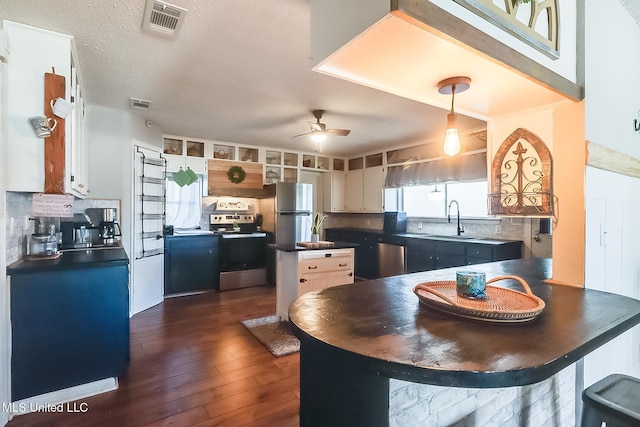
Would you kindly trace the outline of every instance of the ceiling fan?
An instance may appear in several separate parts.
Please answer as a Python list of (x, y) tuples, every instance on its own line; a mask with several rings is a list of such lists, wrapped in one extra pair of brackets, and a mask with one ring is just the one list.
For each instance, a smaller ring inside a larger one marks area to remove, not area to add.
[(315, 142), (319, 142), (323, 141), (326, 137), (328, 135), (345, 136), (349, 134), (351, 130), (343, 129), (327, 129), (326, 124), (320, 122), (325, 110), (315, 110), (311, 112), (316, 119), (316, 122), (307, 121), (311, 129), (310, 131), (302, 134), (296, 135), (293, 138), (306, 135), (311, 135), (311, 137)]

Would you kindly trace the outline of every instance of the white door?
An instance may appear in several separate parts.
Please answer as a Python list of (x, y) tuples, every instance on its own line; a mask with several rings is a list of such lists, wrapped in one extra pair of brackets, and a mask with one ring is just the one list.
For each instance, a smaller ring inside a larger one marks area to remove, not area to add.
[[(586, 181), (587, 192), (586, 205), (586, 220), (585, 287), (628, 296), (636, 299), (640, 297), (640, 290), (637, 285), (639, 275), (637, 266), (640, 265), (640, 246), (636, 237), (640, 231), (640, 226), (637, 222), (637, 214), (640, 204), (637, 198), (629, 196), (640, 192), (640, 180), (593, 168), (587, 166)], [(584, 372), (584, 383), (585, 387), (612, 373), (620, 373), (638, 377), (640, 373), (640, 325), (628, 331), (585, 357)]]
[(133, 195), (132, 206), (134, 206), (132, 219), (134, 248), (131, 258), (132, 277), (131, 296), (131, 315), (163, 302), (164, 278), (164, 241), (163, 237), (164, 215), (164, 179), (165, 163), (160, 151), (134, 145), (134, 154)]

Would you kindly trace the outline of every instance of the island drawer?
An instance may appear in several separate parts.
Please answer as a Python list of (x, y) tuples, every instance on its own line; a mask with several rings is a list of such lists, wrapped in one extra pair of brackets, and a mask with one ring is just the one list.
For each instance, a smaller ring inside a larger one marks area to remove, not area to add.
[(327, 258), (305, 259), (301, 260), (301, 273), (304, 274), (310, 272), (320, 272), (340, 270), (353, 269), (352, 259), (349, 257), (329, 257)]

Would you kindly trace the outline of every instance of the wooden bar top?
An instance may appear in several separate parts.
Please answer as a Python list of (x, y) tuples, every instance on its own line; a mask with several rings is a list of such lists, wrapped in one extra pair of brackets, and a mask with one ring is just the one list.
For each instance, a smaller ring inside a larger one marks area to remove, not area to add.
[[(412, 288), (420, 282), (440, 280), (455, 280), (455, 272), (463, 267), (391, 277), (336, 287), (306, 294), (295, 300), (289, 308), (289, 318), (302, 345), (302, 353), (307, 348), (326, 352), (346, 365), (385, 377), (427, 384), (461, 387), (495, 388), (531, 384), (548, 378), (640, 322), (640, 300), (594, 290), (547, 284), (543, 281), (551, 276), (551, 260), (530, 258), (474, 265), (473, 270), (486, 272), (487, 279), (504, 275), (518, 275), (526, 280), (534, 294), (545, 301), (546, 307), (534, 320), (526, 323), (502, 324), (464, 319), (436, 312), (420, 304)], [(522, 291), (518, 281), (500, 281), (494, 285)]]

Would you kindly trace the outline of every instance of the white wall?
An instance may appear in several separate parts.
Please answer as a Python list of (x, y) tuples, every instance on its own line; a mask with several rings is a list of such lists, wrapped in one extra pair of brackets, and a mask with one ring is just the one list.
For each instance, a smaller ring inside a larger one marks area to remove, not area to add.
[(87, 110), (87, 125), (89, 160), (88, 174), (90, 192), (88, 197), (103, 199), (121, 199), (123, 212), (120, 212), (123, 243), (130, 258), (132, 253), (129, 249), (131, 245), (131, 231), (132, 227), (128, 217), (125, 213), (130, 209), (131, 181), (130, 171), (132, 160), (130, 153), (132, 142), (131, 127), (132, 115), (126, 111), (96, 106), (89, 106)]
[[(633, 131), (633, 119), (637, 118), (640, 107), (640, 82), (638, 78), (640, 67), (640, 56), (633, 53), (640, 51), (640, 28), (617, 0), (585, 2), (585, 31), (586, 139), (636, 157), (640, 157), (640, 133)], [(640, 246), (634, 240), (640, 233), (640, 225), (636, 220), (640, 206), (636, 196), (640, 193), (640, 180), (588, 167), (586, 175), (586, 287), (640, 298)], [(585, 358), (585, 387), (612, 372), (621, 372), (640, 377), (639, 349), (640, 341), (640, 328), (637, 327)], [(605, 242), (601, 241), (601, 224), (607, 232)]]
[(640, 43), (640, 27), (625, 10), (617, 0), (601, 0), (585, 3), (586, 44), (585, 67), (586, 104), (585, 108), (586, 120), (586, 139), (640, 159), (640, 133), (633, 130), (633, 120), (639, 116), (640, 104)]
[[(6, 173), (7, 169), (6, 160), (7, 129), (6, 128), (6, 108), (7, 104), (6, 97), (6, 77), (5, 66), (0, 60), (0, 277), (6, 278), (6, 201)], [(10, 344), (9, 296), (8, 283), (5, 281), (0, 287), (0, 379), (0, 404), (10, 402)], [(5, 425), (8, 421), (9, 412), (0, 411), (0, 425)]]

